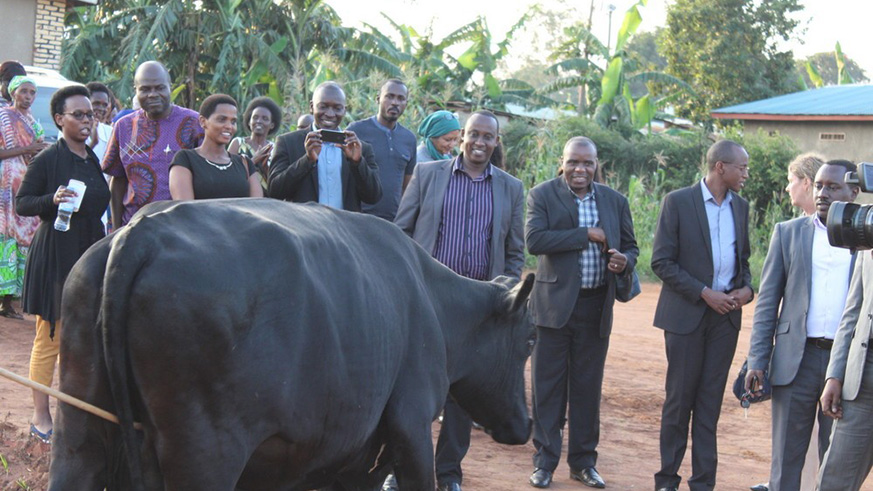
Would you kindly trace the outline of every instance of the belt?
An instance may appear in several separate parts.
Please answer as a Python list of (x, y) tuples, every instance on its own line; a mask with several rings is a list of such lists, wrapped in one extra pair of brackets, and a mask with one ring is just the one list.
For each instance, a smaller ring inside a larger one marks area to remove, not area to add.
[(580, 291), (579, 296), (584, 297), (592, 297), (600, 295), (606, 293), (607, 289), (606, 285), (594, 288), (581, 288)]
[(817, 338), (807, 338), (807, 343), (820, 349), (829, 350), (833, 347), (833, 341), (834, 340), (822, 337)]

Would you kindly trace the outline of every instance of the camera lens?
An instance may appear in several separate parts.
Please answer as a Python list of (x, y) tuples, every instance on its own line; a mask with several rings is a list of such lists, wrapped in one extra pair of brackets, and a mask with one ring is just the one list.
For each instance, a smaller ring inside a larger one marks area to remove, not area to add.
[(832, 246), (857, 250), (867, 250), (873, 248), (873, 216), (870, 212), (872, 205), (861, 205), (853, 203), (835, 202), (830, 205), (827, 218), (828, 240)]

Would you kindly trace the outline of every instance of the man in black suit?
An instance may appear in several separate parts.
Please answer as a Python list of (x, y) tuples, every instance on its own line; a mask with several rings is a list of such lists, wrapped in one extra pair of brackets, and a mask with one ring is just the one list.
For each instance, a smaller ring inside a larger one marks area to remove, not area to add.
[(271, 159), (268, 192), (269, 197), (302, 203), (312, 201), (338, 208), (353, 211), (361, 211), (361, 202), (373, 204), (381, 200), (382, 192), (377, 165), (371, 145), (359, 140), (353, 131), (344, 131), (344, 142), (335, 144), (324, 141), (322, 130), (338, 131), (346, 110), (346, 97), (340, 85), (334, 82), (324, 82), (315, 89), (310, 105), (314, 120), (312, 128), (303, 129), (282, 135), (277, 139)]
[(710, 147), (706, 155), (707, 177), (691, 186), (669, 193), (663, 201), (653, 243), (652, 268), (663, 284), (653, 324), (664, 330), (667, 359), (666, 396), (662, 413), (660, 436), (661, 469), (655, 476), (655, 488), (661, 491), (677, 490), (681, 479), (678, 473), (687, 445), (689, 422), (692, 416), (692, 476), (688, 481), (691, 491), (712, 490), (715, 486), (717, 462), (717, 425), (728, 373), (736, 347), (743, 306), (753, 298), (749, 267), (748, 202), (738, 195), (748, 175), (748, 153), (738, 144), (729, 140), (721, 140)]
[(632, 220), (627, 199), (607, 186), (594, 182), (598, 167), (597, 150), (593, 141), (584, 137), (573, 137), (565, 145), (562, 158), (563, 176), (542, 183), (529, 191), (527, 206), (526, 241), (529, 252), (538, 256), (536, 283), (530, 299), (530, 311), (537, 329), (537, 340), (532, 357), (535, 469), (529, 481), (533, 487), (548, 488), (560, 458), (565, 417), (569, 403), (569, 427), (568, 460), (571, 478), (595, 488), (602, 488), (606, 485), (595, 468), (599, 435), (599, 416), (604, 365), (612, 323), (617, 277), (632, 275), (639, 251), (634, 236)]

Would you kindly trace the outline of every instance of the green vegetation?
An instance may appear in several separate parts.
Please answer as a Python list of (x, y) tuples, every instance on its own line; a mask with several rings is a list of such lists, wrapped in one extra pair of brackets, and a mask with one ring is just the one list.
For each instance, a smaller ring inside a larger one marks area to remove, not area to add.
[[(651, 243), (661, 200), (666, 193), (699, 180), (704, 153), (713, 140), (709, 111), (720, 106), (760, 99), (807, 86), (867, 79), (837, 45), (835, 53), (795, 62), (790, 53), (780, 50), (779, 42), (794, 35), (799, 0), (677, 0), (669, 5), (667, 26), (650, 33), (638, 32), (644, 24), (640, 9), (648, 0), (637, 0), (623, 15), (612, 44), (593, 35), (594, 0), (586, 19), (534, 8), (521, 14), (517, 22), (504, 33), (492, 33), (482, 16), (439, 38), (386, 16), (390, 29), (344, 27), (338, 14), (322, 0), (103, 0), (95, 7), (78, 7), (69, 12), (61, 66), (63, 74), (78, 81), (106, 81), (124, 103), (132, 97), (134, 67), (145, 60), (158, 59), (170, 69), (176, 103), (194, 108), (209, 93), (224, 92), (244, 104), (257, 95), (268, 95), (284, 105), (287, 124), (307, 110), (312, 89), (323, 80), (342, 80), (348, 95), (348, 120), (360, 119), (376, 112), (375, 92), (387, 77), (401, 77), (410, 88), (411, 101), (401, 122), (413, 130), (426, 114), (451, 102), (503, 110), (509, 102), (532, 108), (552, 108), (574, 114), (551, 121), (513, 120), (502, 128), (507, 170), (522, 179), (527, 189), (556, 175), (563, 143), (572, 136), (585, 135), (597, 142), (604, 181), (629, 196), (641, 250), (639, 271), (650, 280)], [(783, 194), (787, 163), (799, 152), (786, 137), (743, 133), (740, 128), (727, 126), (720, 132), (744, 145), (750, 154), (750, 178), (742, 194), (753, 204), (752, 272), (758, 276), (773, 224), (794, 214)], [(698, 123), (691, 129), (651, 134), (651, 122), (671, 106)], [(527, 58), (525, 66), (503, 77), (514, 43), (527, 34), (541, 49)]]

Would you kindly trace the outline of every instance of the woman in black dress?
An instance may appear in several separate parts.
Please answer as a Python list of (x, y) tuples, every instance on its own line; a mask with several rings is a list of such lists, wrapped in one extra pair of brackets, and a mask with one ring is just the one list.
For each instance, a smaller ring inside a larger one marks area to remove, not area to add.
[[(94, 117), (88, 89), (83, 86), (77, 85), (61, 88), (52, 95), (50, 102), (51, 115), (63, 137), (32, 159), (15, 198), (15, 212), (23, 216), (39, 216), (41, 222), (34, 237), (26, 262), (22, 299), (23, 311), (36, 315), (36, 335), (31, 356), (30, 379), (50, 387), (58, 352), (61, 317), (60, 307), (63, 284), (73, 265), (89, 247), (105, 236), (101, 216), (109, 204), (110, 194), (97, 157), (86, 143), (91, 133)], [(49, 444), (52, 432), (52, 422), (47, 395), (33, 390), (34, 411), (31, 423), (31, 434)], [(78, 194), (66, 187), (71, 178), (85, 183), (86, 187), (79, 209), (71, 215), (69, 230), (63, 232), (54, 229), (59, 203), (74, 200)]]
[(180, 150), (175, 156), (171, 165), (169, 175), (169, 186), (172, 199), (179, 200), (243, 197), (263, 197), (263, 192), (255, 166), (248, 158), (228, 153), (226, 147), (237, 131), (237, 103), (232, 97), (222, 94), (215, 94), (206, 98), (201, 105), (199, 121), (205, 132), (203, 143), (194, 150)]

